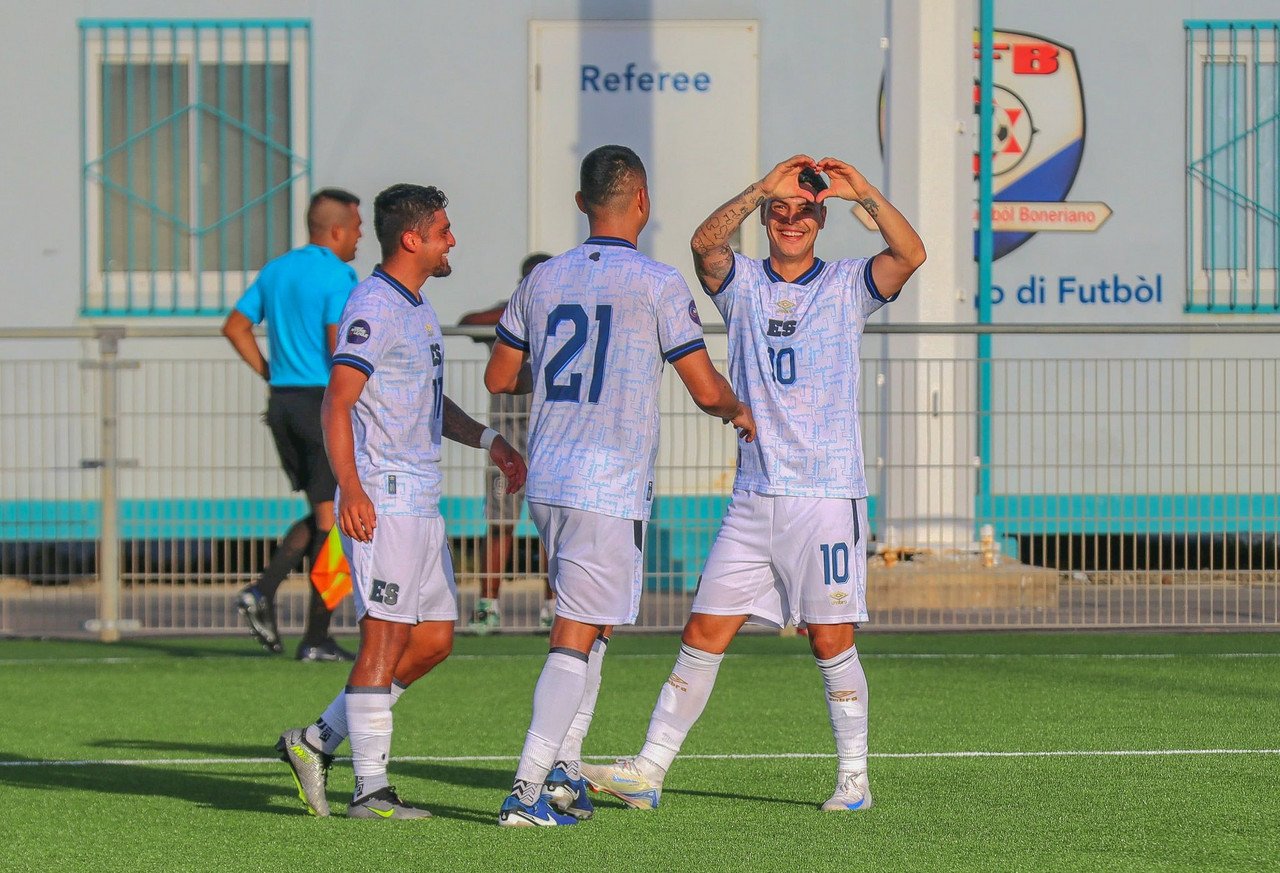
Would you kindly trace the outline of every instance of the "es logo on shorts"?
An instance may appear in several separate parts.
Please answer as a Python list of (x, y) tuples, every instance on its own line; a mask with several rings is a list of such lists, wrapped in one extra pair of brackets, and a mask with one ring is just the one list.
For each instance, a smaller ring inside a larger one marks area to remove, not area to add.
[(362, 344), (370, 338), (370, 328), (367, 322), (362, 319), (358, 319), (349, 326), (346, 337), (347, 342), (353, 344)]
[(388, 583), (382, 580), (374, 579), (370, 599), (388, 606), (392, 606), (396, 604), (398, 600), (399, 585), (392, 583)]

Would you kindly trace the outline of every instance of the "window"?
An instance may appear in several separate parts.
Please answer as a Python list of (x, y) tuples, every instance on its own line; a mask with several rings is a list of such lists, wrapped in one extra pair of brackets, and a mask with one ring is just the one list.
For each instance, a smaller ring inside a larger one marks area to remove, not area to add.
[(1186, 21), (1187, 104), (1187, 312), (1280, 312), (1280, 55), (1280, 22), (1276, 21)]
[(304, 21), (82, 21), (84, 189), (82, 315), (215, 315), (227, 312), (256, 271), (271, 258), (289, 249), (298, 236), (310, 187), (309, 24)]

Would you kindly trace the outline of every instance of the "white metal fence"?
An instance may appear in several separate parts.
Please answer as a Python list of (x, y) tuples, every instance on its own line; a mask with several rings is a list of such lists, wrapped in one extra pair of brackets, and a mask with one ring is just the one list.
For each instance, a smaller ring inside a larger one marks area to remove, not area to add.
[[(869, 607), (877, 627), (1280, 627), (1280, 511), (1280, 364), (1269, 351), (1280, 328), (1263, 325), (988, 327), (878, 325), (863, 342), (862, 406), (874, 543), (869, 565)], [(241, 628), (232, 594), (258, 574), (282, 532), (306, 510), (290, 492), (262, 418), (266, 390), (212, 330), (126, 327), (0, 333), (0, 634), (41, 635), (229, 632)], [(663, 426), (657, 497), (647, 543), (641, 628), (664, 629), (682, 626), (704, 558), (729, 497), (735, 448), (730, 431), (695, 409), (669, 370), (662, 394)], [(452, 539), (465, 628), (485, 569), (485, 474), (480, 451), (448, 444), (444, 509)], [(514, 522), (515, 554), (501, 573), (503, 630), (535, 630), (543, 597), (540, 553), (528, 515)], [(487, 415), (482, 348), (470, 340), (475, 331), (449, 330), (447, 393), (479, 419)], [(978, 331), (995, 334), (993, 360), (922, 354), (921, 340), (934, 335), (971, 342)], [(305, 613), (307, 583), (300, 571), (280, 591), (278, 609), (283, 630), (298, 631)], [(349, 600), (334, 625), (352, 627)]]

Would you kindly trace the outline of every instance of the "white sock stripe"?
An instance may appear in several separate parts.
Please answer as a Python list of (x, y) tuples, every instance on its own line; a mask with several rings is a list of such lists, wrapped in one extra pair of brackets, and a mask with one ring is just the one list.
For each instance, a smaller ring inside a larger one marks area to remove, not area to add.
[(822, 659), (814, 658), (819, 667), (823, 669), (832, 669), (840, 667), (852, 660), (858, 658), (858, 652), (855, 645), (836, 655), (829, 659)]
[(699, 666), (711, 666), (720, 664), (725, 657), (724, 653), (715, 654), (691, 647), (682, 643), (680, 647), (680, 652), (678, 657), (685, 657)]

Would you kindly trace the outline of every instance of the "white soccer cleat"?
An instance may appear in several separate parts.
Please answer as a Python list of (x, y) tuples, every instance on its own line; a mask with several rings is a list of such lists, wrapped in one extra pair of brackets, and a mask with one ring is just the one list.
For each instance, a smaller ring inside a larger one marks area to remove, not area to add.
[(658, 808), (662, 786), (661, 780), (653, 781), (643, 774), (636, 764), (634, 758), (621, 758), (612, 764), (598, 765), (581, 763), (582, 775), (593, 790), (606, 793), (618, 798), (632, 808), (652, 810)]
[(861, 811), (873, 807), (873, 801), (869, 786), (867, 774), (863, 772), (850, 774), (838, 784), (833, 795), (821, 806), (822, 811)]

